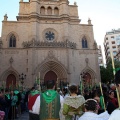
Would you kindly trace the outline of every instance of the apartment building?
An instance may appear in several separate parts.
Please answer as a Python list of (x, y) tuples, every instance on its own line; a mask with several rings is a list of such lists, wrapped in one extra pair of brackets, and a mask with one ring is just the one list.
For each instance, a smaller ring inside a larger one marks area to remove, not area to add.
[(104, 38), (104, 47), (106, 60), (106, 64), (108, 62), (111, 55), (110, 56), (110, 51), (113, 55), (114, 59), (116, 59), (116, 56), (118, 52), (120, 43), (120, 28), (116, 30), (114, 29), (110, 30), (112, 31), (106, 32), (106, 34)]
[(99, 45), (98, 48), (98, 60), (99, 66), (104, 66), (103, 57), (101, 45)]
[(118, 47), (118, 51), (116, 55), (116, 60), (120, 61), (120, 44)]

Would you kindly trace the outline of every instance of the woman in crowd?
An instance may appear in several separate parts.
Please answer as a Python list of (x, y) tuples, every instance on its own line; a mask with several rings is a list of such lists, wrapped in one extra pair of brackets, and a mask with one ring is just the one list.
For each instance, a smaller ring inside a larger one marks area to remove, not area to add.
[(118, 109), (118, 102), (116, 98), (114, 96), (114, 91), (112, 90), (111, 89), (108, 93), (108, 98), (106, 106), (108, 113), (111, 114), (117, 107)]
[(85, 106), (85, 113), (78, 119), (81, 120), (108, 120), (109, 116), (109, 113), (108, 115), (107, 111), (98, 115), (97, 112), (98, 114), (99, 105), (96, 100), (92, 99), (88, 99), (87, 101), (86, 99)]
[(118, 102), (116, 97), (115, 99), (114, 91), (110, 90), (109, 92), (109, 96), (110, 100), (117, 109), (118, 107)]
[(79, 119), (79, 115), (80, 117), (83, 113), (85, 100), (83, 96), (79, 95), (77, 95), (77, 92), (78, 90), (76, 85), (72, 85), (69, 87), (70, 95), (71, 96), (67, 96), (64, 100), (63, 109), (63, 115), (65, 115), (65, 120), (73, 120), (71, 119), (77, 120), (78, 117)]

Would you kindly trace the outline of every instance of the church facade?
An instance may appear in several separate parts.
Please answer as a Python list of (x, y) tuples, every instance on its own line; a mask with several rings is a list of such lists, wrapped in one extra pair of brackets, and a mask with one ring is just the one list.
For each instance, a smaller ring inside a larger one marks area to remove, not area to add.
[(19, 13), (17, 17), (17, 21), (8, 21), (8, 17), (6, 14), (2, 23), (2, 31), (0, 43), (0, 85), (4, 84), (4, 85), (8, 87), (12, 84), (15, 85), (20, 83), (27, 87), (32, 87), (35, 82), (36, 78), (40, 78), (40, 82), (42, 83), (50, 79), (54, 79), (57, 83), (59, 85), (61, 81), (65, 82), (74, 83), (79, 85), (81, 79), (86, 79), (91, 85), (100, 81), (100, 72), (98, 62), (98, 51), (97, 46), (94, 40), (93, 26), (90, 19), (88, 19), (88, 24), (81, 24), (78, 14), (78, 7), (76, 3), (73, 5), (69, 5), (69, 0), (30, 0), (29, 2), (25, 2), (21, 0), (19, 4)]

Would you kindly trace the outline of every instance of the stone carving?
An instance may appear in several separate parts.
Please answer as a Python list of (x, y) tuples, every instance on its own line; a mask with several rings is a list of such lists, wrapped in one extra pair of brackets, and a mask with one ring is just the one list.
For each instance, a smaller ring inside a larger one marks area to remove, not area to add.
[(93, 46), (94, 49), (98, 49), (97, 46), (97, 44), (95, 40)]
[(17, 50), (7, 50), (6, 49), (5, 54), (19, 54), (19, 51)]
[(40, 48), (47, 47), (54, 47), (59, 48), (57, 47), (62, 48), (67, 48), (76, 49), (76, 43), (72, 42), (69, 41), (69, 40), (58, 42), (57, 41), (49, 42), (46, 41), (42, 42), (35, 40), (30, 40), (32, 41), (27, 41), (22, 43), (22, 44), (24, 48), (28, 48), (32, 47), (30, 48), (35, 47), (42, 47)]
[(89, 60), (88, 58), (85, 58), (86, 66), (88, 66)]
[(12, 56), (9, 60), (9, 61), (12, 66), (13, 60)]
[(48, 52), (48, 56), (50, 59), (54, 58), (54, 54), (52, 50)]
[(58, 36), (58, 32), (54, 29), (52, 28), (48, 28), (44, 30), (42, 34), (44, 40), (48, 42), (52, 42), (57, 40)]

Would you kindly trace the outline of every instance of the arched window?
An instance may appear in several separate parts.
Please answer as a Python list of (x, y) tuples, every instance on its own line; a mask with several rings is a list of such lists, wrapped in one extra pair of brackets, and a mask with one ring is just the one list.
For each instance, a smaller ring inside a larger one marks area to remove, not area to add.
[(82, 40), (82, 48), (88, 48), (87, 40), (86, 37), (83, 37)]
[(56, 6), (54, 9), (54, 13), (55, 15), (59, 15), (59, 10)]
[(45, 15), (45, 7), (43, 5), (40, 10), (41, 15)]
[(47, 11), (48, 15), (52, 15), (52, 8), (50, 7), (48, 7)]
[(10, 37), (9, 43), (9, 47), (16, 47), (16, 38), (13, 33)]

